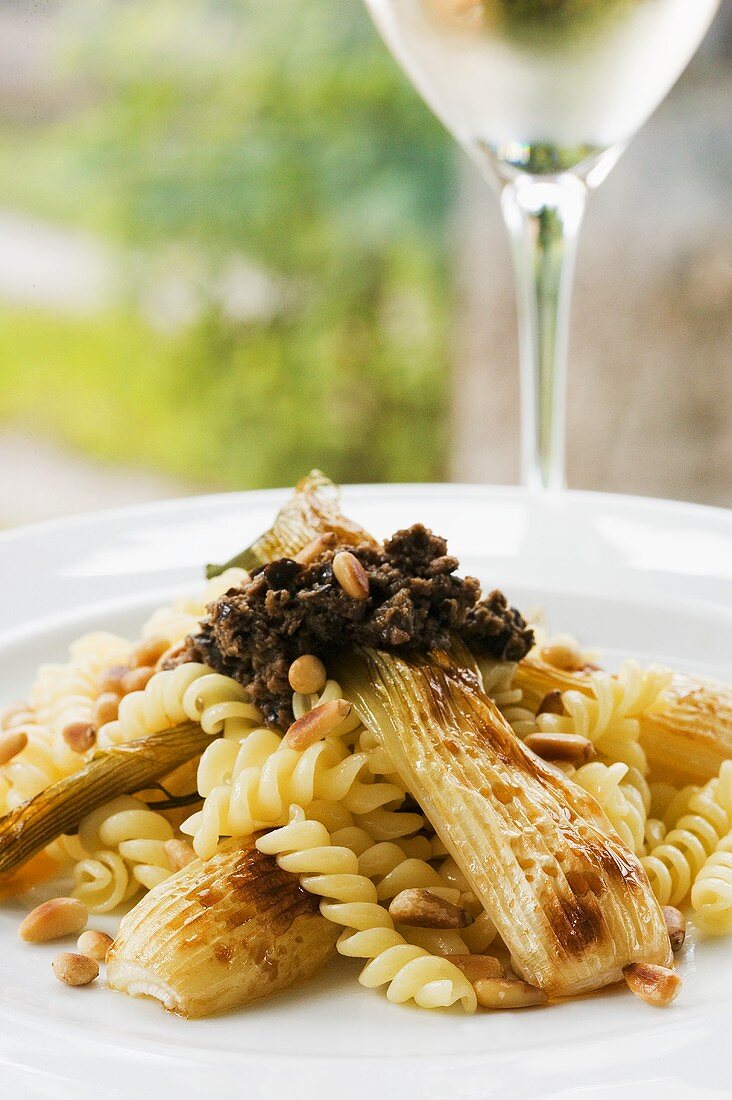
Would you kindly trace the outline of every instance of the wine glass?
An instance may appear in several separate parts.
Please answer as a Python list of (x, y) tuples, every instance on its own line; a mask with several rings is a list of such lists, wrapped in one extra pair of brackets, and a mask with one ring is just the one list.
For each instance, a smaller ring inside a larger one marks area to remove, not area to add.
[(637, 129), (659, 104), (695, 52), (718, 7), (719, 0), (365, 0), (379, 31), (422, 96), (498, 190), (503, 215), (511, 238), (516, 277), (520, 328), (522, 481), (531, 488), (561, 488), (565, 482), (565, 394), (570, 292), (577, 240), (588, 193), (602, 182)]

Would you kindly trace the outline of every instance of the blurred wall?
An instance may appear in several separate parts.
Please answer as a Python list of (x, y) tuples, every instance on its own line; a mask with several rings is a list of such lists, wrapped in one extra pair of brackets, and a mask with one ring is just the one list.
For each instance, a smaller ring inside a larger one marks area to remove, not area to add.
[[(732, 11), (729, 5), (723, 9), (704, 46), (663, 105), (636, 138), (589, 204), (579, 251), (570, 344), (568, 481), (572, 487), (663, 496), (732, 506), (732, 53)], [(518, 478), (518, 353), (510, 256), (496, 201), (471, 165), (464, 163), (457, 263), (459, 295), (454, 332), (452, 475), (456, 480), (511, 482)]]

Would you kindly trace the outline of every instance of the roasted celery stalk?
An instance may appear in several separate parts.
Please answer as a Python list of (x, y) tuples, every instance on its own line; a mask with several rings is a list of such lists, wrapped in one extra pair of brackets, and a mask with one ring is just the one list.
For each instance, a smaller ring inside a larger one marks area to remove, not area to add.
[[(723, 760), (732, 758), (732, 688), (712, 680), (684, 673), (674, 673), (672, 681), (655, 706), (647, 713), (639, 717), (641, 745), (645, 750), (653, 778), (680, 786), (690, 783), (703, 784), (718, 773)], [(530, 657), (519, 663), (514, 684), (523, 691), (526, 705), (535, 712), (547, 694), (553, 691), (576, 690), (591, 694), (590, 672), (560, 670), (538, 658)]]
[(364, 541), (374, 541), (368, 533), (341, 514), (338, 490), (334, 483), (318, 470), (313, 470), (297, 484), (293, 495), (280, 510), (271, 529), (244, 550), (222, 565), (207, 565), (207, 575), (210, 579), (232, 566), (250, 570), (282, 557), (292, 557), (318, 535), (332, 533), (336, 535), (339, 545), (354, 545)]
[(109, 987), (132, 996), (155, 998), (166, 1008), (190, 1019), (220, 1013), (269, 995), (311, 976), (332, 952), (339, 929), (320, 915), (317, 898), (301, 889), (297, 877), (279, 869), (274, 859), (257, 851), (252, 838), (226, 841), (209, 861), (196, 860), (152, 890), (121, 922), (119, 932), (107, 956), (107, 980)]
[(96, 753), (92, 760), (77, 772), (49, 786), (37, 795), (0, 818), (0, 875), (14, 870), (62, 834), (72, 832), (85, 815), (117, 796), (143, 790), (187, 761), (199, 755), (212, 739), (197, 723), (188, 723), (137, 741), (126, 742)]
[(509, 949), (515, 969), (525, 980), (553, 995), (579, 994), (622, 979), (623, 967), (635, 962), (670, 965), (671, 951), (663, 916), (641, 864), (613, 833), (593, 798), (526, 749), (482, 690), (466, 651), (406, 659), (368, 649), (342, 657), (333, 671), (367, 726), (378, 736), (404, 782), (419, 803), (474, 890)]

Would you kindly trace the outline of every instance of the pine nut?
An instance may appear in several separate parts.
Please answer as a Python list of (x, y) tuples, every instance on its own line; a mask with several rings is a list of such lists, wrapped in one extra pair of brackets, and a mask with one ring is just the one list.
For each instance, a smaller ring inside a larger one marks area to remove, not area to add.
[(289, 727), (283, 742), (287, 747), (302, 751), (324, 738), (335, 730), (350, 713), (351, 705), (346, 699), (336, 699), (317, 706), (297, 720)]
[(123, 694), (121, 685), (122, 677), (129, 671), (129, 667), (125, 665), (115, 665), (107, 669), (100, 678), (99, 685), (100, 693), (111, 693), (119, 696)]
[(360, 561), (349, 551), (341, 551), (333, 557), (332, 567), (334, 577), (345, 593), (354, 600), (363, 601), (369, 597), (369, 581), (367, 573)]
[(497, 978), (502, 978), (506, 975), (502, 964), (495, 956), (474, 954), (444, 956), (462, 971), (471, 983), (481, 980)]
[(658, 1007), (663, 1007), (673, 1001), (678, 994), (682, 984), (679, 975), (673, 970), (659, 965), (647, 963), (634, 963), (624, 968), (623, 973), (628, 986), (634, 994), (651, 1005)]
[(428, 889), (406, 889), (397, 894), (389, 906), (389, 913), (395, 923), (426, 928), (453, 929), (464, 928), (473, 923), (473, 917), (464, 909), (434, 894)]
[(686, 929), (685, 917), (678, 909), (672, 906), (663, 906), (663, 912), (670, 941), (673, 953), (679, 951), (685, 941)]
[(552, 733), (532, 733), (525, 738), (524, 744), (544, 760), (555, 762), (567, 762), (573, 764), (580, 764), (589, 760), (594, 754), (594, 747), (591, 741), (582, 736), (574, 734)]
[(128, 671), (121, 679), (121, 688), (124, 696), (133, 692), (143, 690), (154, 674), (155, 670), (152, 666), (146, 665), (137, 667)]
[(99, 975), (99, 966), (97, 961), (87, 955), (70, 952), (62, 952), (53, 959), (52, 966), (53, 971), (58, 980), (70, 986), (82, 986), (90, 984)]
[(99, 695), (94, 705), (93, 716), (93, 720), (97, 728), (100, 728), (107, 723), (115, 720), (118, 716), (118, 709), (120, 699), (118, 695), (110, 692), (106, 692)]
[(319, 693), (324, 688), (327, 678), (326, 670), (322, 660), (311, 654), (307, 654), (297, 658), (289, 668), (288, 677), (289, 683), (293, 691), (302, 694), (310, 694)]
[(112, 937), (101, 931), (93, 929), (88, 929), (79, 936), (77, 943), (77, 949), (79, 953), (99, 962), (104, 961), (106, 957), (107, 952), (113, 941)]
[(96, 729), (93, 724), (79, 721), (68, 724), (62, 731), (62, 738), (66, 743), (74, 752), (82, 754), (88, 751), (96, 742)]
[(41, 943), (79, 933), (84, 929), (88, 919), (87, 907), (77, 899), (69, 897), (58, 897), (42, 903), (30, 912), (21, 923), (18, 930), (22, 940), (31, 943)]
[(579, 671), (584, 667), (585, 662), (578, 644), (575, 639), (570, 636), (558, 636), (540, 648), (541, 659), (546, 663), (557, 669), (564, 671)]
[(496, 978), (480, 979), (474, 982), (474, 987), (478, 1002), (481, 1007), (492, 1009), (513, 1009), (536, 1006), (546, 1003), (548, 998), (545, 992), (523, 981), (516, 979)]
[(300, 564), (306, 565), (311, 563), (320, 556), (322, 552), (335, 546), (337, 539), (334, 532), (326, 532), (309, 541), (295, 556), (294, 560)]
[(28, 737), (26, 733), (22, 731), (16, 732), (9, 732), (0, 738), (0, 766), (5, 765), (17, 755), (25, 749), (28, 743)]
[(164, 849), (168, 858), (171, 871), (176, 872), (191, 863), (196, 857), (195, 852), (191, 845), (182, 840), (176, 838), (164, 842)]
[(542, 700), (537, 712), (537, 716), (546, 713), (556, 714), (561, 716), (565, 714), (565, 710), (562, 700), (562, 692), (559, 690), (552, 690)]
[(154, 666), (162, 655), (169, 647), (169, 641), (164, 636), (154, 636), (140, 641), (133, 646), (130, 661), (131, 668), (136, 668)]

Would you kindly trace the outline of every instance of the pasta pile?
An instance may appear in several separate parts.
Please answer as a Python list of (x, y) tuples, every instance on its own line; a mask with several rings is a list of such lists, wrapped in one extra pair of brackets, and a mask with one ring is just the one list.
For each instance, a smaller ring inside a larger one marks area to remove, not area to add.
[[(95, 728), (96, 744), (102, 749), (153, 735), (185, 722), (196, 722), (211, 739), (197, 766), (197, 790), (203, 804), (179, 827), (203, 861), (214, 856), (222, 839), (264, 832), (255, 843), (260, 852), (274, 856), (280, 869), (298, 875), (303, 889), (319, 897), (320, 913), (340, 928), (337, 951), (365, 962), (359, 981), (368, 988), (386, 987), (388, 1000), (436, 1009), (460, 1003), (467, 1012), (476, 1009), (475, 988), (449, 956), (482, 954), (496, 939), (496, 931), (457, 865), (411, 799), (379, 741), (352, 712), (325, 737), (298, 750), (282, 733), (267, 726), (240, 683), (197, 662), (151, 671), (147, 684), (118, 698), (114, 717)], [(556, 733), (586, 738), (594, 748), (595, 758), (578, 766), (564, 763), (561, 769), (596, 800), (611, 830), (641, 859), (659, 902), (676, 906), (689, 899), (700, 927), (709, 934), (732, 933), (732, 760), (704, 787), (675, 788), (653, 780), (640, 739), (640, 720), (658, 706), (672, 674), (625, 661), (617, 676), (593, 670), (588, 693), (567, 689), (552, 711), (534, 713), (514, 682), (515, 664), (482, 662), (483, 685), (519, 738)], [(2, 718), (2, 730), (24, 735), (23, 749), (0, 768), (0, 811), (6, 812), (84, 765), (93, 753), (74, 751), (65, 736), (70, 724), (92, 724), (106, 675), (131, 661), (132, 644), (111, 634), (93, 633), (73, 644), (68, 663), (41, 667), (27, 703), (9, 709)], [(75, 894), (92, 912), (109, 912), (165, 881), (174, 871), (165, 845), (178, 835), (169, 818), (133, 796), (122, 796), (92, 812), (80, 824), (78, 836), (60, 838), (48, 851), (71, 865)], [(230, 569), (207, 585), (201, 596), (158, 610), (142, 628), (142, 641), (159, 640), (173, 651), (198, 624), (209, 602), (247, 577), (243, 570)], [(399, 925), (389, 912), (390, 903), (406, 890), (425, 890), (466, 910), (473, 922), (461, 929)], [(345, 696), (339, 682), (329, 678), (319, 692), (292, 695), (294, 718)]]

